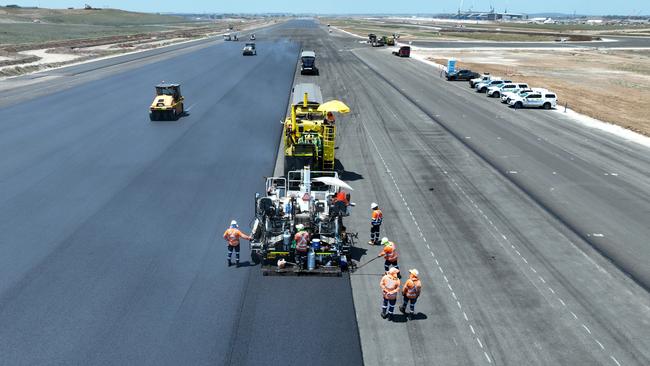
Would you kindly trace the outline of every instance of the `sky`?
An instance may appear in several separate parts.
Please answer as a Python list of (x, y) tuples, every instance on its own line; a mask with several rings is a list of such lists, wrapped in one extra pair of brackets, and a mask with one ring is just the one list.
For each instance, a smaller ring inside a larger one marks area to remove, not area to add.
[(448, 1), (436, 0), (409, 0), (405, 1), (383, 0), (237, 0), (226, 1), (222, 0), (159, 0), (155, 1), (145, 0), (93, 0), (78, 1), (74, 0), (63, 1), (59, 0), (15, 1), (0, 0), (1, 5), (16, 4), (22, 6), (35, 6), (49, 8), (83, 7), (86, 2), (95, 7), (108, 7), (134, 11), (153, 12), (207, 13), (255, 13), (276, 12), (335, 14), (366, 13), (447, 13), (456, 11), (462, 1), (463, 9), (488, 10), (491, 4), (497, 12), (507, 10), (512, 13), (534, 13), (547, 12), (572, 13), (595, 15), (615, 14), (620, 15), (650, 15), (650, 0), (539, 0), (535, 1), (507, 0), (452, 0)]

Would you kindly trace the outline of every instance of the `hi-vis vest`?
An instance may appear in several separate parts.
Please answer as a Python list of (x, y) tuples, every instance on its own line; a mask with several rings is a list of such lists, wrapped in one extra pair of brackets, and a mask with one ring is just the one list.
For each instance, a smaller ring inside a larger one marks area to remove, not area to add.
[(384, 299), (392, 300), (397, 298), (397, 294), (399, 287), (400, 283), (399, 279), (391, 277), (390, 275), (386, 275), (382, 278), (381, 282), (383, 293)]
[(421, 284), (419, 280), (420, 279), (413, 280), (409, 278), (406, 283), (404, 287), (404, 294), (407, 298), (412, 299), (418, 298), (420, 294), (421, 290)]
[(309, 248), (309, 233), (305, 231), (297, 232), (294, 238), (296, 241), (296, 251), (301, 252), (307, 252)]
[(223, 238), (227, 240), (228, 244), (231, 246), (236, 246), (240, 245), (240, 240), (241, 232), (239, 229), (235, 228), (230, 228), (225, 231)]
[(371, 218), (371, 224), (374, 225), (381, 225), (383, 220), (383, 215), (381, 210), (379, 209), (375, 209), (377, 210), (373, 210)]

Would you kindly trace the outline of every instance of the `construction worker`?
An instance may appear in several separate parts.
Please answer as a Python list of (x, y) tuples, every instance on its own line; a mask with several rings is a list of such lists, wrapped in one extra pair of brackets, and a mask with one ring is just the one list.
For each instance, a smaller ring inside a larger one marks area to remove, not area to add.
[(231, 260), (232, 252), (235, 251), (236, 266), (239, 267), (240, 261), (240, 238), (247, 240), (251, 240), (251, 237), (245, 234), (239, 230), (236, 220), (232, 220), (229, 228), (224, 232), (223, 237), (227, 242), (228, 253), (227, 256), (227, 262), (229, 267), (232, 265)]
[(295, 254), (296, 263), (298, 264), (300, 268), (304, 267), (309, 249), (310, 238), (310, 234), (306, 231), (303, 224), (296, 225), (297, 232), (294, 237), (296, 243)]
[[(400, 311), (410, 317), (412, 317), (415, 313), (415, 305), (419, 296), (421, 292), (421, 283), (419, 279), (419, 273), (417, 269), (409, 269), (409, 278), (404, 285), (402, 290), (403, 298), (403, 304), (399, 307)], [(409, 311), (407, 314), (406, 310), (407, 305), (409, 305)]]
[(383, 219), (383, 213), (379, 208), (378, 204), (373, 202), (371, 205), (372, 214), (371, 215), (371, 221), (370, 240), (367, 244), (373, 245), (377, 245), (379, 240), (380, 232), (380, 227), (382, 223)]
[(334, 125), (335, 123), (335, 118), (332, 112), (330, 111), (329, 110), (326, 114), (326, 117), (324, 121), (325, 124)]
[(392, 267), (386, 273), (381, 280), (380, 285), (382, 292), (383, 299), (381, 317), (386, 319), (388, 316), (389, 320), (393, 320), (394, 310), (400, 286), (400, 280), (398, 277), (399, 273), (399, 269)]
[[(384, 257), (385, 261), (384, 265), (385, 271), (388, 271), (391, 267), (399, 269), (398, 260), (398, 254), (394, 243), (389, 241), (385, 236), (382, 240), (383, 247), (382, 251), (378, 255), (378, 257)], [(398, 277), (401, 278), (401, 274), (398, 273)]]

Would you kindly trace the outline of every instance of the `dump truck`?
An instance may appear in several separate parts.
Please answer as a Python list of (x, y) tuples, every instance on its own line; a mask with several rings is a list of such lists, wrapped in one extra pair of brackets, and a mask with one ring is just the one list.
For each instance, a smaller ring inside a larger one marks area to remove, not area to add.
[(314, 51), (302, 51), (300, 56), (301, 64), (301, 75), (309, 74), (312, 75), (319, 75), (319, 71), (315, 64), (316, 55)]
[(335, 157), (336, 124), (328, 119), (328, 112), (348, 113), (350, 109), (342, 102), (334, 100), (323, 103), (321, 90), (316, 84), (308, 83), (296, 84), (293, 90), (290, 114), (285, 120), (283, 129), (285, 162), (284, 161), (285, 175), (288, 171), (300, 169), (305, 166), (310, 166), (313, 170), (322, 171), (334, 171)]
[[(312, 274), (338, 276), (344, 271), (348, 270), (351, 263), (351, 252), (356, 234), (349, 234), (343, 224), (343, 218), (350, 214), (349, 194), (346, 202), (335, 200), (336, 195), (340, 193), (340, 186), (348, 186), (338, 178), (338, 173), (331, 171), (313, 171), (307, 166), (300, 170), (290, 171), (286, 176), (266, 177), (266, 194), (255, 194), (255, 219), (253, 223), (251, 245), (251, 258), (255, 264), (261, 264), (263, 275), (291, 275)], [(295, 235), (300, 227), (309, 234), (308, 253), (296, 251)]]
[(151, 121), (166, 120), (175, 120), (184, 113), (184, 97), (181, 95), (180, 84), (160, 84), (155, 86), (155, 97), (149, 108), (149, 116)]

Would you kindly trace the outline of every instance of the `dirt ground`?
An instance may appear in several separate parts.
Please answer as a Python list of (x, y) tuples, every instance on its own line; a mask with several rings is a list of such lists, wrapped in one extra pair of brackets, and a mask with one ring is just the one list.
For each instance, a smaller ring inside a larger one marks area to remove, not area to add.
[(561, 107), (566, 104), (573, 110), (600, 120), (616, 124), (650, 137), (650, 54), (650, 50), (467, 50), (416, 50), (431, 60), (444, 65), (451, 56), (457, 60), (457, 68), (468, 68), (478, 72), (489, 72), (496, 76), (506, 77), (517, 82), (526, 82), (532, 87), (541, 87), (557, 92)]

